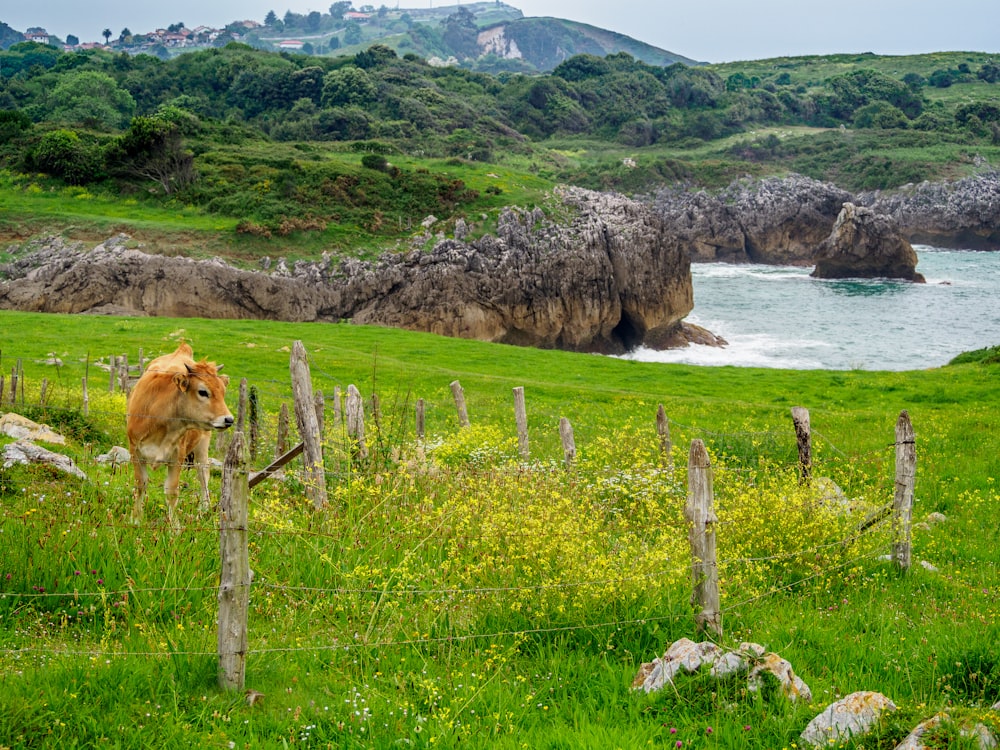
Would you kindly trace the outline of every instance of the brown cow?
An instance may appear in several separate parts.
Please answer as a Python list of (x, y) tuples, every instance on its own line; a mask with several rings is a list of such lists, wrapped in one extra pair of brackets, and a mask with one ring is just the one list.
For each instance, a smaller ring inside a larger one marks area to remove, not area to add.
[(175, 515), (179, 494), (179, 475), (186, 457), (193, 452), (201, 489), (199, 510), (206, 511), (209, 506), (208, 480), (209, 476), (208, 451), (212, 430), (223, 430), (233, 426), (234, 419), (224, 400), (229, 377), (217, 374), (221, 367), (206, 361), (194, 362), (192, 348), (186, 343), (181, 343), (174, 353), (159, 357), (151, 361), (130, 395), (127, 404), (127, 431), (135, 477), (133, 522), (139, 523), (143, 516), (143, 503), (148, 481), (148, 467), (167, 464), (167, 475), (164, 487), (166, 496), (168, 519), (172, 527), (179, 528)]

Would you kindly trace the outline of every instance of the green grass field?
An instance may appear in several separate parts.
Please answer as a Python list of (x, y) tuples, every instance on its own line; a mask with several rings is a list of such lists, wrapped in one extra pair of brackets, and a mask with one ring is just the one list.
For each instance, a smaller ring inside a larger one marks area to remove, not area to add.
[[(42, 315), (0, 312), (0, 372), (7, 380), (1, 411), (17, 411), (68, 436), (62, 448), (88, 476), (82, 481), (41, 466), (14, 465), (0, 471), (0, 747), (213, 747), (800, 748), (799, 732), (830, 702), (857, 690), (880, 690), (900, 707), (868, 737), (838, 742), (837, 747), (894, 748), (918, 722), (944, 710), (955, 719), (924, 738), (928, 747), (975, 747), (958, 729), (978, 722), (1000, 730), (1000, 685), (997, 478), (1000, 474), (996, 365), (974, 362), (917, 372), (793, 371), (663, 365), (449, 339), (389, 329), (343, 325)], [(263, 695), (255, 700), (217, 688), (216, 626), (219, 565), (217, 518), (197, 515), (193, 473), (181, 498), (182, 532), (171, 534), (155, 472), (142, 526), (130, 525), (131, 471), (99, 464), (95, 457), (124, 442), (125, 402), (98, 361), (126, 354), (132, 363), (173, 350), (182, 338), (233, 377), (227, 400), (235, 414), (241, 378), (260, 395), (261, 432), (253, 469), (272, 459), (280, 405), (292, 405), (288, 350), (299, 339), (308, 352), (314, 386), (326, 396), (325, 459), (329, 507), (314, 511), (299, 468), (252, 490), (250, 516), (251, 588), (246, 687)], [(815, 695), (811, 704), (792, 703), (772, 688), (749, 693), (745, 682), (691, 675), (649, 696), (630, 687), (637, 670), (681, 637), (696, 638), (684, 509), (689, 445), (697, 438), (707, 446), (714, 469), (724, 647), (753, 640), (787, 658)], [(894, 422), (905, 408), (917, 433), (914, 567), (904, 574), (885, 558), (893, 538), (887, 523), (858, 534), (858, 524), (894, 497)], [(333, 416), (333, 392), (352, 383), (365, 399), (369, 459), (358, 460)], [(813, 429), (813, 486), (799, 484), (792, 407), (808, 407)], [(525, 388), (531, 456), (518, 454), (511, 388)], [(660, 454), (654, 415), (662, 403), (670, 420), (673, 469)], [(578, 458), (567, 471), (557, 430), (562, 416), (573, 425)], [(449, 386), (457, 378), (464, 390), (472, 427), (460, 429)], [(419, 397), (427, 404), (427, 439), (415, 440), (412, 408)], [(26, 405), (10, 406), (10, 377), (20, 359)], [(828, 480), (836, 483), (850, 502), (830, 503)], [(82, 378), (88, 374), (89, 415), (82, 415)]]

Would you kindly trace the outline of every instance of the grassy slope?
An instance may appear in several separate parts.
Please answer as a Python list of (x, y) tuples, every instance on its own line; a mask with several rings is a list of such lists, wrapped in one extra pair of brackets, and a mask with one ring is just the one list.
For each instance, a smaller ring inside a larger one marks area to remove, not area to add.
[[(378, 567), (398, 565), (401, 578), (431, 551), (406, 531), (432, 505), (448, 505), (448, 494), (467, 492), (444, 476), (424, 478), (396, 499), (400, 510), (378, 504), (368, 508), (367, 494), (396, 481), (389, 471), (374, 485), (350, 472), (330, 475), (346, 506), (323, 522), (303, 502), (254, 491), (254, 522), (272, 530), (253, 539), (252, 564), (261, 577), (253, 602), (248, 686), (267, 694), (256, 708), (216, 690), (212, 657), (216, 541), (193, 525), (174, 542), (161, 536), (162, 509), (149, 502), (150, 528), (134, 531), (120, 523), (128, 503), (128, 475), (109, 475), (101, 488), (18, 469), (5, 480), (25, 489), (4, 499), (2, 527), (14, 580), (46, 581), (73, 566), (94, 567), (110, 591), (126, 585), (122, 574), (138, 577), (129, 610), (83, 626), (49, 621), (30, 604), (0, 618), (0, 647), (27, 647), (23, 629), (37, 619), (36, 652), (0, 654), (0, 744), (44, 746), (109, 739), (122, 746), (281, 746), (282, 741), (348, 747), (392, 747), (401, 739), (420, 745), (523, 747), (603, 747), (685, 743), (685, 747), (789, 747), (811, 716), (840, 694), (862, 689), (882, 690), (901, 706), (900, 716), (879, 730), (889, 748), (925, 713), (942, 707), (995, 724), (998, 718), (971, 707), (1000, 699), (1000, 668), (991, 647), (997, 636), (998, 540), (993, 510), (1000, 467), (994, 367), (967, 365), (907, 373), (791, 371), (658, 365), (457, 340), (380, 328), (245, 321), (92, 318), (0, 312), (0, 370), (22, 358), (31, 393), (43, 376), (49, 380), (50, 417), (78, 401), (84, 359), (144, 349), (147, 358), (171, 349), (179, 336), (261, 390), (261, 407), (271, 420), (280, 402), (289, 402), (288, 347), (297, 338), (306, 344), (316, 388), (355, 383), (363, 394), (380, 393), (385, 421), (398, 425), (393, 442), (407, 444), (412, 400), (428, 400), (428, 434), (447, 443), (458, 431), (448, 383), (461, 380), (476, 428), (513, 436), (510, 387), (525, 386), (533, 457), (560, 457), (556, 428), (561, 415), (573, 423), (581, 462), (580, 493), (594, 461), (622, 481), (621, 499), (636, 491), (643, 451), (628, 459), (606, 441), (629, 443), (628, 423), (653, 442), (652, 419), (657, 403), (665, 403), (681, 462), (691, 438), (705, 439), (719, 466), (737, 467), (735, 487), (759, 461), (795, 462), (789, 407), (807, 405), (816, 435), (816, 473), (892, 473), (892, 424), (904, 407), (913, 417), (919, 446), (916, 520), (943, 511), (949, 522), (916, 534), (915, 556), (943, 568), (936, 576), (918, 568), (905, 578), (877, 560), (859, 560), (732, 611), (751, 589), (724, 588), (726, 643), (748, 637), (782, 653), (817, 693), (813, 706), (793, 706), (772, 695), (759, 698), (702, 679), (648, 699), (627, 689), (636, 668), (678, 637), (694, 637), (682, 585), (650, 603), (601, 608), (512, 619), (498, 599), (495, 616), (474, 626), (487, 635), (540, 627), (541, 633), (452, 641), (448, 635), (466, 632), (458, 611), (426, 625), (399, 625), (415, 642), (371, 648), (348, 642), (343, 651), (315, 650), (336, 633), (388, 628), (391, 609), (350, 620), (351, 597), (324, 599), (268, 586), (342, 575), (378, 576)], [(99, 449), (123, 439), (122, 404), (97, 398), (107, 375), (91, 367), (94, 419), (105, 434)], [(496, 523), (509, 503), (517, 509), (516, 524), (533, 523), (533, 496), (556, 491), (540, 473), (522, 496), (501, 496)], [(563, 533), (583, 533), (589, 518), (550, 519), (539, 539), (554, 545)], [(48, 655), (50, 649), (76, 651), (83, 647), (119, 654), (106, 659)], [(524, 539), (500, 552), (497, 565), (530, 544)], [(733, 480), (723, 471), (716, 491), (729, 498)], [(488, 524), (468, 541), (473, 549), (492, 533)], [(91, 473), (87, 447), (69, 447)], [(659, 502), (678, 503), (684, 498), (665, 487)], [(441, 568), (463, 553), (442, 547)], [(467, 501), (479, 503), (495, 491), (485, 485)], [(891, 481), (874, 480), (880, 495), (892, 497)], [(62, 357), (62, 368), (37, 363), (52, 353)], [(481, 564), (482, 549), (464, 560), (469, 569)], [(152, 649), (173, 658), (128, 657)], [(566, 549), (552, 560), (566, 566), (574, 556)], [(266, 519), (273, 503), (280, 504), (281, 521)], [(788, 528), (790, 544), (808, 531)], [(757, 501), (771, 508), (762, 483)], [(785, 529), (775, 515), (764, 528)], [(404, 603), (401, 616), (422, 619)], [(489, 484), (507, 487), (501, 472)], [(397, 578), (373, 585), (395, 589)]]

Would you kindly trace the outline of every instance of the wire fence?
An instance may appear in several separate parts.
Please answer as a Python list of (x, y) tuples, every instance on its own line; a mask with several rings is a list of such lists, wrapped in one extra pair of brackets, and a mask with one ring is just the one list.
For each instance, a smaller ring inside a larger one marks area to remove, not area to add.
[[(435, 626), (410, 638), (398, 622), (357, 635), (341, 625), (316, 632), (316, 643), (293, 646), (251, 642), (247, 655), (419, 646), (453, 643), (693, 622), (693, 614), (677, 581), (691, 577), (692, 560), (680, 555), (659, 557), (656, 567), (600, 577), (487, 585), (396, 585), (392, 574), (373, 575), (371, 585), (350, 584), (360, 576), (342, 569), (345, 528), (352, 522), (386, 520), (391, 524), (365, 539), (373, 554), (352, 554), (349, 561), (357, 567), (403, 567), (410, 553), (431, 543), (445, 544), (456, 535), (450, 528), (462, 520), (458, 510), (426, 520), (440, 510), (433, 486), (451, 489), (464, 481), (517, 483), (518, 492), (553, 487), (617, 499), (639, 489), (674, 510), (660, 514), (648, 544), (683, 535), (690, 527), (679, 511), (687, 495), (684, 467), (666, 469), (654, 434), (648, 434), (648, 463), (626, 468), (586, 464), (586, 446), (572, 466), (556, 457), (525, 460), (510, 448), (504, 463), (483, 468), (454, 470), (434, 464), (435, 441), (448, 441), (447, 433), (417, 441), (398, 415), (386, 421), (372, 397), (364, 405), (375, 421), (371, 442), (384, 452), (384, 463), (359, 460), (356, 436), (349, 433), (340, 393), (322, 400), (318, 413), (325, 462), (331, 471), (325, 482), (333, 488), (356, 481), (377, 500), (338, 523), (317, 518), (295, 525), (303, 515), (290, 504), (255, 509), (247, 533), (260, 558), (298, 547), (317, 555), (300, 582), (283, 581), (277, 565), (261, 570), (249, 586), (255, 599), (296, 597), (304, 610), (319, 610), (330, 600), (364, 600), (353, 615), (358, 621), (415, 602), (446, 602), (440, 610), (412, 618)], [(91, 602), (90, 634), (100, 646), (69, 649), (32, 643), (0, 645), (0, 654), (9, 657), (31, 654), (120, 657), (215, 656), (218, 650), (165, 648), (146, 651), (116, 649), (106, 637), (116, 608), (151, 633), (164, 633), (169, 627), (148, 614), (151, 602), (183, 608), (185, 599), (209, 600), (220, 588), (205, 581), (218, 574), (199, 568), (184, 585), (155, 585), (120, 548), (123, 540), (158, 538), (165, 530), (155, 523), (134, 526), (112, 509), (97, 523), (68, 514), (49, 518), (46, 534), (107, 537), (117, 552), (118, 586), (88, 590), (14, 590), (0, 582), (0, 606), (11, 620), (38, 609), (67, 611), (78, 603)], [(522, 620), (523, 627), (477, 631), (476, 617), (468, 625), (440, 624), (448, 609), (468, 603), (538, 600), (551, 595), (593, 590), (597, 596), (618, 590), (640, 591), (654, 587), (675, 592), (671, 612), (654, 611), (618, 618), (540, 623)], [(721, 572), (806, 560), (814, 561), (790, 579), (755, 589), (752, 596), (724, 602), (719, 616), (738, 616), (772, 598), (805, 588), (846, 569), (875, 562), (892, 551), (891, 525), (883, 518), (834, 539), (764, 555), (724, 557), (715, 563)], [(761, 479), (755, 447), (766, 443), (778, 468), (794, 473), (799, 467), (791, 433), (776, 430), (721, 432), (668, 420), (675, 444), (703, 439), (727, 460), (714, 469), (729, 484), (753, 487)], [(886, 468), (898, 443), (887, 440), (884, 448), (854, 455), (815, 431), (825, 454), (851, 477), (864, 475), (870, 492), (884, 501), (891, 497), (895, 479), (872, 471)], [(219, 525), (194, 519), (169, 544), (202, 552), (218, 541)], [(258, 415), (254, 451), (259, 456), (277, 454), (283, 440), (280, 416), (275, 413)], [(61, 423), (84, 407), (70, 403), (72, 395), (41, 388), (37, 407), (42, 414), (61, 412)], [(306, 491), (310, 479), (302, 464), (290, 464), (279, 477), (282, 498)], [(129, 474), (120, 461), (101, 462), (93, 450), (80, 460), (126, 488)], [(514, 525), (497, 535), (512, 550), (537, 539), (538, 529)], [(545, 530), (552, 540), (570, 545), (592, 538), (589, 529), (562, 526)], [(15, 369), (13, 391), (0, 389), (0, 408), (26, 403), (24, 374)], [(28, 512), (16, 518), (4, 511), (7, 536), (38, 531)], [(410, 485), (411, 496), (393, 497), (391, 503), (372, 488), (395, 481)], [(517, 512), (517, 500), (477, 507), (479, 524), (499, 510)], [(124, 424), (124, 412), (98, 408), (89, 414), (108, 423)], [(719, 534), (738, 533), (741, 522), (724, 518), (714, 523)], [(349, 515), (345, 502), (334, 501), (326, 516)], [(214, 453), (224, 455), (230, 436), (219, 432)], [(400, 477), (386, 472), (387, 465), (402, 466), (412, 464)], [(843, 552), (864, 539), (865, 548), (849, 558)], [(21, 549), (35, 540), (21, 539)], [(384, 560), (378, 552), (393, 550)], [(378, 599), (372, 615), (371, 597)], [(117, 380), (128, 387), (129, 377)]]

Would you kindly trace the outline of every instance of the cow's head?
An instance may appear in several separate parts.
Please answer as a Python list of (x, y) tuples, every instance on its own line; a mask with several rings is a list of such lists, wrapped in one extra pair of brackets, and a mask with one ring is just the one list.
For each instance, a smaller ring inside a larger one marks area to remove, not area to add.
[(181, 395), (180, 418), (197, 423), (200, 428), (222, 430), (233, 426), (234, 419), (224, 400), (230, 377), (217, 374), (222, 367), (203, 361), (190, 365), (186, 365), (186, 371), (174, 373), (173, 380)]

